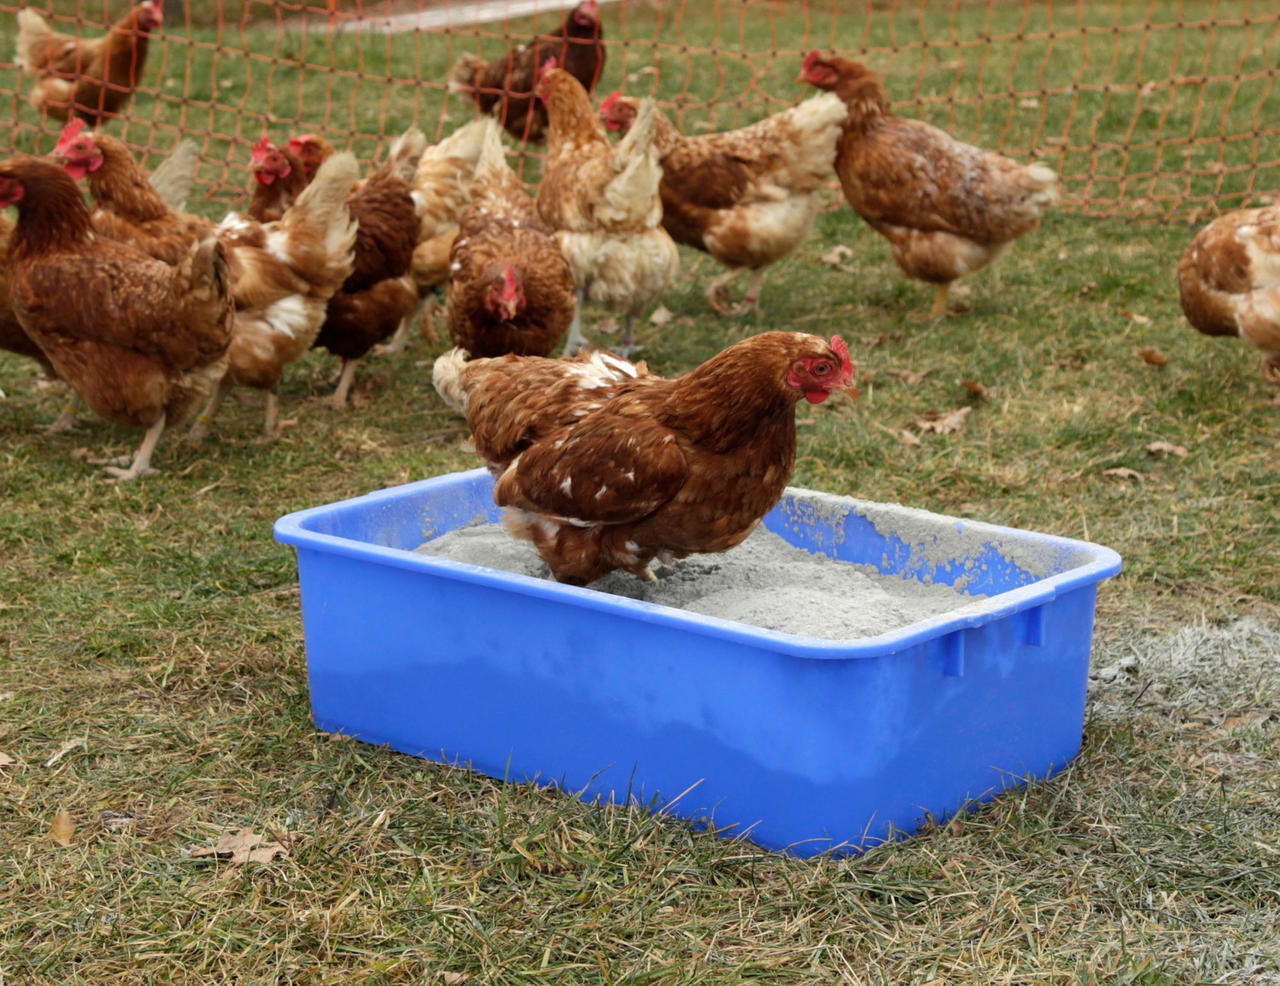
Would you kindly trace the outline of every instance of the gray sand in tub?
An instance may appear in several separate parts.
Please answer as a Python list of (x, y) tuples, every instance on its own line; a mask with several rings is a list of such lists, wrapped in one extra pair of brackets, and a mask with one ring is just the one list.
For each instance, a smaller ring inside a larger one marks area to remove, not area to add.
[[(727, 553), (692, 555), (673, 567), (653, 564), (658, 581), (646, 583), (625, 572), (613, 571), (590, 585), (590, 589), (781, 632), (827, 639), (868, 637), (898, 629), (969, 604), (984, 597), (960, 593), (945, 584), (929, 584), (881, 573), (869, 566), (841, 562), (795, 547), (760, 525), (747, 540)], [(419, 546), (418, 552), (537, 578), (549, 578), (549, 570), (530, 542), (515, 540), (498, 524), (488, 523), (458, 528)]]

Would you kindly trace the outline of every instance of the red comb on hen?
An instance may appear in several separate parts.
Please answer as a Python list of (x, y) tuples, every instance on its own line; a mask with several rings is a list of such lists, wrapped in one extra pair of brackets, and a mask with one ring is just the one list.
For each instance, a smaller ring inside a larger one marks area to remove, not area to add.
[(620, 97), (620, 91), (614, 90), (602, 101), (599, 112), (604, 113), (612, 109)]
[(252, 153), (252, 159), (254, 163), (261, 163), (264, 159), (270, 147), (269, 137), (265, 134), (258, 143), (253, 146)]
[(842, 379), (846, 379), (851, 382), (853, 378), (854, 367), (847, 344), (838, 336), (833, 336), (830, 343), (831, 347), (840, 359), (842, 367)]
[(84, 119), (76, 118), (67, 123), (62, 130), (61, 134), (55, 148), (55, 152), (65, 152), (78, 135), (85, 129), (86, 125)]
[(534, 95), (545, 102), (547, 91), (547, 82), (546, 77), (548, 73), (557, 68), (558, 62), (556, 58), (552, 56), (545, 61), (538, 70), (534, 87)]

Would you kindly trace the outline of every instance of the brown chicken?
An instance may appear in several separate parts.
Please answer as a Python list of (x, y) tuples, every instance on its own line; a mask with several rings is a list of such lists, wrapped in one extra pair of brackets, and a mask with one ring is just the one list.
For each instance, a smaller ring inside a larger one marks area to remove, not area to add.
[[(22, 326), (12, 306), (10, 281), (7, 262), (0, 272), (0, 348), (34, 360), (47, 380), (58, 380), (58, 375), (52, 364), (36, 342)], [(50, 434), (73, 430), (78, 424), (77, 412), (83, 403), (74, 389), (68, 387), (65, 401), (57, 418), (42, 429)], [(0, 256), (6, 256), (15, 224), (6, 216), (0, 214)]]
[[(437, 295), (449, 280), (452, 246), (458, 232), (460, 218), (469, 201), (477, 163), (490, 120), (476, 119), (455, 130), (450, 136), (427, 148), (420, 159), (414, 182), (414, 199), (420, 223), (417, 245), (414, 252), (412, 272), (421, 300), (421, 319), (424, 334), (434, 342), (433, 318)], [(384, 349), (389, 352), (400, 351), (408, 342), (407, 334), (398, 333)]]
[(119, 109), (132, 96), (144, 69), (151, 33), (159, 28), (163, 21), (162, 3), (157, 0), (146, 0), (134, 6), (101, 37), (91, 39), (53, 31), (44, 18), (31, 7), (18, 12), (19, 29), (15, 59), (18, 66), (38, 76), (29, 98), (34, 105), (51, 116), (64, 121), (72, 114), (97, 127), (106, 118), (117, 115)]
[(1262, 371), (1267, 381), (1280, 386), (1280, 205), (1262, 208), (1235, 210), (1216, 219), (1196, 235), (1183, 254), (1177, 271), (1181, 304), (1188, 321), (1202, 334), (1217, 336), (1239, 336), (1262, 351)]
[(582, 85), (571, 75), (550, 63), (540, 79), (538, 93), (547, 106), (549, 122), (547, 159), (537, 198), (539, 217), (556, 230), (557, 241), (572, 270), (579, 295), (579, 310), (570, 329), (565, 352), (572, 353), (582, 345), (581, 310), (584, 298), (623, 316), (624, 337), (617, 349), (626, 353), (632, 346), (631, 322), (667, 285), (679, 270), (679, 256), (671, 237), (662, 226), (662, 205), (659, 193), (662, 171), (655, 142), (656, 106), (652, 99), (643, 100), (631, 129), (617, 145), (611, 145)]
[[(32, 337), (24, 330), (13, 310), (7, 259), (0, 273), (0, 348), (35, 360), (48, 378), (55, 378), (56, 374), (51, 363)], [(6, 215), (0, 215), (0, 256), (7, 257), (15, 226), (14, 222)]]
[(486, 64), (474, 53), (463, 52), (449, 72), (448, 83), (450, 91), (473, 93), (478, 112), (487, 114), (495, 110), (499, 122), (518, 141), (541, 142), (548, 123), (545, 109), (533, 95), (540, 68), (550, 58), (555, 58), (560, 66), (579, 81), (588, 93), (592, 92), (603, 70), (605, 54), (598, 2), (594, 0), (584, 0), (567, 14), (558, 31), (538, 36), (502, 57)]
[(291, 149), (275, 146), (265, 134), (251, 151), (252, 171), (255, 185), (248, 212), (249, 216), (261, 222), (273, 222), (279, 220), (311, 180), (314, 173), (309, 174), (296, 154)]
[(436, 361), (432, 379), (443, 399), (467, 418), (476, 450), (497, 478), (494, 497), (512, 534), (532, 541), (558, 581), (584, 585), (617, 567), (652, 581), (651, 561), (677, 559), (694, 552), (722, 552), (740, 543), (779, 499), (792, 473), (796, 452), (795, 408), (801, 399), (820, 404), (835, 389), (856, 395), (848, 349), (837, 336), (829, 342), (803, 333), (767, 332), (736, 343), (687, 374), (671, 380), (646, 375), (612, 354), (597, 352), (586, 359), (564, 360), (512, 356), (467, 361), (465, 351), (455, 349)]
[[(713, 310), (722, 315), (741, 315), (756, 308), (765, 267), (794, 251), (810, 229), (821, 204), (821, 188), (832, 172), (836, 145), (847, 110), (837, 95), (823, 94), (739, 130), (690, 137), (682, 135), (662, 112), (656, 113), (654, 142), (660, 156), (663, 174), (660, 186), (664, 227), (676, 242), (708, 253), (730, 269), (708, 285), (706, 296)], [(627, 132), (636, 117), (641, 101), (612, 93), (600, 107), (599, 114), (608, 129)], [(740, 305), (731, 306), (724, 295), (729, 285), (745, 270), (753, 271), (745, 295)]]
[(450, 333), (455, 344), (474, 356), (491, 357), (506, 354), (548, 356), (563, 336), (576, 311), (573, 275), (557, 244), (552, 230), (538, 219), (534, 203), (506, 162), (498, 125), (490, 120), (472, 191), (472, 200), (461, 219), (460, 234), (454, 242), (447, 305)]
[(957, 140), (941, 130), (920, 121), (900, 118), (892, 113), (884, 89), (864, 65), (839, 57), (824, 57), (812, 50), (804, 60), (800, 80), (839, 95), (849, 109), (837, 150), (836, 169), (848, 202), (863, 219), (889, 241), (893, 258), (906, 275), (938, 286), (930, 318), (944, 316), (950, 283), (991, 263), (1016, 239), (1037, 228), (1044, 213), (1058, 200), (1057, 174), (1043, 165), (1028, 166)]
[(264, 436), (275, 437), (279, 428), (277, 387), (285, 365), (303, 355), (314, 341), (325, 318), (330, 298), (351, 273), (355, 229), (344, 203), (357, 174), (354, 158), (346, 154), (325, 172), (325, 189), (299, 198), (279, 222), (264, 224), (232, 212), (216, 227), (205, 219), (171, 210), (149, 184), (123, 142), (103, 134), (83, 133), (70, 123), (53, 153), (74, 178), (87, 178), (95, 203), (93, 226), (102, 235), (132, 244), (165, 263), (176, 263), (193, 240), (213, 233), (225, 247), (230, 268), (235, 314), (228, 372), (192, 430), (192, 438), (204, 438), (226, 393), (235, 385), (267, 390)]
[(17, 206), (18, 216), (8, 255), (12, 306), (25, 331), (39, 344), (61, 378), (70, 383), (94, 411), (116, 423), (145, 428), (147, 433), (128, 467), (109, 470), (121, 480), (149, 474), (152, 453), (165, 428), (179, 425), (212, 390), (226, 369), (231, 332), (232, 305), (228, 267), (222, 247), (212, 235), (197, 240), (176, 267), (157, 261), (131, 246), (94, 235), (88, 209), (74, 180), (57, 163), (33, 158), (15, 158), (0, 164), (0, 207)]
[[(376, 345), (391, 336), (411, 317), (418, 304), (418, 292), (410, 271), (419, 225), (411, 184), (425, 145), (425, 136), (413, 127), (393, 143), (386, 162), (357, 184), (346, 202), (357, 229), (352, 273), (330, 300), (326, 319), (314, 345), (328, 350), (343, 361), (338, 383), (329, 403), (345, 408), (359, 361)], [(329, 142), (310, 134), (289, 139), (289, 149), (302, 164), (302, 171), (308, 182), (334, 150)]]
[[(190, 188), (197, 158), (194, 143), (182, 140), (149, 177), (149, 184), (162, 199), (167, 196), (178, 201), (184, 200)], [(53, 367), (33, 340), (28, 337), (13, 313), (10, 305), (7, 277), (0, 276), (0, 347), (35, 359), (49, 377), (56, 377)], [(50, 433), (69, 430), (77, 426), (76, 411), (81, 402), (74, 390), (70, 390), (69, 397), (58, 418), (44, 429)], [(0, 255), (6, 251), (13, 224), (7, 217), (0, 217)], [(84, 122), (77, 117), (64, 128), (64, 137), (71, 131), (78, 133), (84, 126)], [(194, 241), (189, 239), (182, 250), (175, 252), (172, 263), (179, 263)]]

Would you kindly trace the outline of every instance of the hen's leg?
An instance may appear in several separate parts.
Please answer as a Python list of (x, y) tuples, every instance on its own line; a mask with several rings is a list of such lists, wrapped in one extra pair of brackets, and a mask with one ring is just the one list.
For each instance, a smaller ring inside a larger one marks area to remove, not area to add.
[(77, 413), (78, 409), (83, 405), (83, 399), (78, 392), (72, 390), (68, 396), (58, 417), (44, 428), (45, 433), (52, 434), (73, 430), (78, 426)]
[(571, 356), (576, 354), (587, 342), (581, 327), (581, 315), (585, 302), (585, 289), (577, 292), (578, 304), (561, 356)]
[(187, 433), (187, 438), (192, 441), (200, 441), (208, 436), (215, 416), (231, 387), (230, 383), (223, 379), (214, 392), (205, 408), (198, 416), (195, 423)]
[(622, 322), (622, 338), (616, 346), (610, 347), (612, 351), (625, 358), (630, 358), (633, 353), (642, 348), (636, 344), (632, 324), (635, 316), (632, 312), (628, 312), (623, 315)]
[(384, 356), (395, 355), (403, 351), (408, 347), (415, 321), (421, 323), (423, 335), (431, 342), (436, 342), (437, 338), (435, 333), (433, 316), (436, 299), (434, 293), (430, 293), (412, 313), (400, 322), (394, 334), (388, 342), (374, 347), (371, 351), (374, 356)]
[(728, 286), (737, 278), (744, 268), (737, 267), (729, 269), (711, 282), (706, 291), (706, 297), (710, 306), (719, 315), (729, 315), (733, 313), (733, 306), (726, 300), (725, 295)]
[(276, 387), (272, 387), (266, 394), (266, 402), (264, 424), (261, 438), (265, 441), (271, 441), (278, 437), (281, 431), (279, 415), (279, 399)]
[(764, 267), (759, 267), (752, 272), (746, 292), (740, 304), (735, 307), (734, 314), (743, 315), (758, 310), (760, 290), (764, 276)]
[(1261, 368), (1264, 378), (1269, 382), (1280, 387), (1280, 353), (1267, 352), (1262, 355), (1261, 362)]
[(150, 465), (150, 459), (157, 443), (165, 428), (166, 416), (163, 410), (156, 422), (149, 427), (128, 468), (124, 469), (112, 466), (106, 467), (106, 471), (120, 481), (126, 481), (156, 472)]
[(927, 319), (934, 320), (944, 317), (947, 313), (947, 302), (949, 291), (949, 282), (938, 285), (933, 305)]
[(336, 390), (330, 397), (328, 403), (332, 406), (340, 409), (348, 407), (348, 395), (353, 382), (358, 364), (358, 360), (344, 358), (340, 376)]

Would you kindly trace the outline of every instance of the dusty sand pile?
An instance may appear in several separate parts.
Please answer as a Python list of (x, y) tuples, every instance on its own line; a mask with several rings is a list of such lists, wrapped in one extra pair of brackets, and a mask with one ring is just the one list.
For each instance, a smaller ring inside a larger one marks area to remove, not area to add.
[[(945, 584), (930, 585), (881, 573), (872, 567), (840, 562), (793, 546), (761, 525), (744, 543), (726, 553), (690, 556), (675, 567), (653, 565), (659, 581), (646, 584), (628, 573), (615, 571), (591, 584), (591, 589), (781, 632), (827, 639), (868, 637), (903, 627), (974, 602), (985, 597), (961, 594)], [(498, 524), (487, 523), (459, 528), (421, 545), (419, 552), (537, 578), (549, 578), (549, 570), (529, 542), (515, 540)]]

